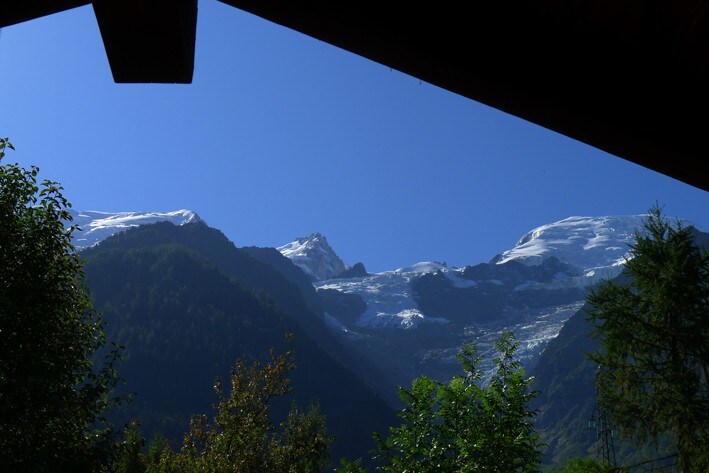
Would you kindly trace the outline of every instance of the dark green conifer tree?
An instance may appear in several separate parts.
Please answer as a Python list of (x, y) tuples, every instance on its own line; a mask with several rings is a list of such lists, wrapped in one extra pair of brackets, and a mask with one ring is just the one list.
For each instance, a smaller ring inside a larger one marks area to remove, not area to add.
[(649, 440), (656, 441), (668, 433), (678, 453), (678, 464), (682, 472), (709, 471), (709, 389), (707, 382), (709, 363), (709, 254), (694, 243), (691, 227), (685, 227), (679, 222), (672, 224), (662, 217), (661, 209), (655, 206), (650, 212), (641, 230), (636, 231), (630, 257), (626, 264), (627, 284), (607, 282), (592, 291), (588, 297), (590, 319), (596, 327), (595, 334), (603, 348), (590, 357), (601, 365), (598, 381), (599, 404), (611, 414), (615, 426), (624, 436), (642, 442)]

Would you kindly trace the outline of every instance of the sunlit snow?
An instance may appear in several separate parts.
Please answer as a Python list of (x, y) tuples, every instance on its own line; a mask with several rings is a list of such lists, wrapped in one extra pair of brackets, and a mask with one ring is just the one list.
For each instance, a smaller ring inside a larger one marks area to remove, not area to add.
[[(549, 258), (554, 257), (573, 268), (536, 280), (514, 279), (515, 265), (511, 265), (509, 278), (472, 280), (465, 269), (451, 268), (440, 262), (422, 262), (390, 271), (345, 279), (335, 278), (348, 268), (331, 247), (323, 235), (315, 233), (279, 247), (279, 251), (312, 278), (315, 289), (330, 289), (359, 296), (367, 308), (355, 319), (344, 322), (325, 312), (324, 319), (331, 331), (364, 348), (360, 355), (376, 364), (383, 356), (388, 358), (387, 364), (402, 378), (391, 377), (391, 383), (404, 383), (410, 380), (411, 366), (427, 366), (440, 376), (448, 376), (458, 369), (456, 354), (465, 340), (474, 340), (486, 360), (482, 370), (488, 369), (495, 342), (504, 330), (512, 330), (520, 344), (518, 355), (527, 366), (534, 364), (548, 341), (556, 337), (568, 318), (583, 306), (584, 300), (561, 303), (544, 307), (530, 307), (525, 303), (504, 307), (497, 319), (490, 319), (486, 322), (451, 321), (432, 313), (425, 315), (418, 305), (411, 283), (431, 273), (438, 279), (442, 274), (450, 284), (450, 291), (479, 291), (482, 297), (492, 288), (535, 300), (535, 291), (545, 292), (575, 288), (586, 288), (596, 280), (616, 276), (629, 256), (629, 244), (635, 229), (641, 227), (644, 215), (619, 217), (572, 217), (534, 229), (523, 236), (513, 248), (494, 258), (490, 263), (500, 265), (513, 261), (527, 265), (539, 265)], [(115, 233), (137, 225), (166, 221), (179, 225), (200, 220), (194, 212), (181, 210), (167, 213), (107, 212), (72, 212), (74, 222), (83, 229), (74, 236), (74, 244), (80, 248), (90, 246)], [(393, 329), (402, 334), (395, 351), (391, 351), (388, 338)], [(404, 335), (427, 334), (438, 334), (435, 343), (421, 344), (425, 337)], [(405, 347), (410, 338), (411, 346)]]
[(402, 274), (406, 273), (422, 273), (433, 272), (438, 270), (447, 269), (446, 263), (434, 262), (420, 262), (413, 265), (408, 266), (400, 268), (393, 272)]
[(72, 224), (77, 225), (81, 229), (73, 232), (73, 244), (78, 249), (90, 247), (118, 232), (127, 230), (132, 227), (164, 221), (170, 222), (176, 225), (181, 225), (202, 220), (194, 211), (182, 209), (170, 212), (122, 212), (78, 211), (70, 210), (73, 219)]
[(332, 278), (340, 274), (348, 268), (345, 264), (332, 249), (324, 236), (319, 233), (314, 233), (308, 237), (301, 237), (292, 242), (277, 248), (278, 251), (288, 258), (310, 276), (317, 280), (324, 280)]
[[(550, 282), (525, 281), (514, 287), (514, 291), (528, 290), (536, 286), (548, 289), (561, 289), (567, 287), (586, 287), (594, 280), (613, 277), (619, 273), (629, 254), (628, 243), (632, 237), (634, 229), (642, 226), (643, 215), (631, 216), (583, 217), (572, 217), (550, 224), (541, 226), (524, 235), (514, 247), (495, 258), (493, 263), (502, 264), (513, 260), (530, 265), (542, 264), (543, 260), (552, 256), (579, 269), (582, 275), (573, 277), (559, 272)], [(320, 280), (315, 283), (316, 289), (335, 289), (345, 293), (358, 294), (365, 303), (368, 309), (358, 318), (356, 325), (361, 328), (394, 327), (413, 328), (427, 322), (440, 322), (446, 319), (424, 316), (414, 299), (410, 282), (425, 273), (440, 272), (457, 288), (471, 288), (480, 283), (503, 285), (502, 281), (495, 279), (476, 281), (460, 277), (462, 270), (447, 267), (443, 262), (423, 262), (366, 277), (341, 280), (328, 278), (337, 272), (331, 269), (330, 262), (340, 260), (323, 236), (317, 233), (283, 246), (278, 249), (305, 271)], [(313, 254), (321, 254), (320, 266), (325, 266), (325, 270), (315, 271), (316, 263)]]
[(342, 279), (336, 279), (314, 283), (316, 289), (335, 289), (344, 293), (358, 294), (367, 306), (366, 311), (357, 319), (356, 326), (362, 328), (377, 328), (390, 327), (413, 328), (425, 322), (446, 323), (445, 319), (432, 317), (425, 317), (418, 307), (413, 297), (413, 291), (410, 285), (411, 276), (417, 276), (421, 273), (390, 271), (362, 278)]
[[(406, 383), (411, 362), (444, 378), (459, 369), (456, 355), (464, 340), (474, 340), (485, 360), (481, 368), (487, 372), (491, 367), (494, 345), (504, 330), (512, 330), (520, 344), (517, 356), (528, 368), (534, 364), (549, 340), (555, 338), (569, 317), (582, 308), (584, 301), (581, 295), (578, 300), (540, 308), (520, 304), (505, 307), (501, 318), (484, 323), (468, 323), (463, 326), (432, 314), (425, 315), (417, 304), (412, 282), (428, 273), (443, 275), (455, 290), (479, 290), (482, 297), (492, 284), (504, 290), (506, 283), (499, 279), (472, 280), (463, 276), (465, 269), (451, 268), (441, 262), (424, 262), (360, 278), (342, 279), (326, 279), (314, 282), (315, 289), (332, 289), (359, 296), (367, 308), (352, 322), (344, 323), (328, 315), (326, 320), (330, 328), (364, 349), (360, 356), (373, 358), (372, 363), (386, 355), (392, 371), (391, 383)], [(521, 280), (506, 289), (514, 293), (521, 293), (521, 298), (534, 298), (534, 291), (539, 290), (542, 296), (550, 291), (586, 288), (598, 279), (615, 277), (629, 256), (629, 245), (635, 229), (641, 227), (644, 215), (613, 217), (572, 217), (534, 229), (522, 237), (515, 247), (494, 258), (491, 263), (499, 265), (513, 261), (527, 265), (539, 265), (552, 256), (572, 267), (542, 280)], [(451, 331), (446, 342), (434, 335), (435, 342), (420, 344), (425, 338), (411, 337), (412, 345), (406, 348), (406, 339), (399, 339), (396, 351), (390, 351), (388, 339), (392, 329), (404, 329), (402, 334), (439, 333), (439, 323)], [(301, 245), (287, 244), (279, 249), (301, 267), (299, 249)], [(393, 375), (401, 372), (401, 380)]]
[(611, 277), (617, 275), (629, 254), (628, 243), (632, 240), (634, 229), (642, 227), (643, 215), (630, 216), (582, 217), (570, 217), (554, 223), (541, 226), (524, 235), (513, 248), (504, 252), (493, 261), (498, 265), (514, 260), (529, 265), (541, 264), (544, 259), (553, 256), (580, 269), (588, 277)]

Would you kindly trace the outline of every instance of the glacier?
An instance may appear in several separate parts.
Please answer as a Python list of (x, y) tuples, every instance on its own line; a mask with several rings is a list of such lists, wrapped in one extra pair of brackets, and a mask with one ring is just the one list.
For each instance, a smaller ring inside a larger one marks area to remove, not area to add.
[(644, 215), (634, 215), (630, 216), (582, 217), (576, 216), (538, 227), (524, 235), (512, 249), (506, 251), (494, 258), (493, 262), (499, 265), (513, 260), (532, 265), (538, 264), (546, 258), (552, 256), (582, 269), (585, 275), (592, 276), (607, 271), (617, 274), (617, 268), (623, 264), (629, 253), (628, 244), (632, 238), (635, 229), (642, 226)]
[[(418, 263), (381, 273), (353, 272), (332, 248), (324, 235), (315, 233), (279, 247), (278, 251), (306, 274), (323, 303), (322, 317), (331, 334), (359, 361), (358, 374), (393, 405), (397, 405), (396, 388), (408, 385), (413, 378), (424, 374), (444, 382), (461, 370), (456, 356), (464, 342), (473, 341), (485, 358), (481, 369), (490, 370), (494, 344), (505, 329), (513, 331), (520, 345), (517, 355), (527, 369), (533, 367), (548, 342), (556, 337), (567, 320), (584, 305), (586, 291), (596, 281), (618, 275), (629, 255), (629, 244), (636, 228), (641, 227), (645, 215), (625, 216), (571, 217), (535, 228), (522, 236), (512, 248), (486, 262), (458, 268), (434, 261)], [(171, 212), (124, 212), (72, 211), (73, 223), (81, 228), (72, 235), (77, 249), (93, 246), (110, 235), (138, 225), (167, 221), (179, 225), (202, 220), (190, 209)]]
[[(514, 261), (535, 267), (552, 257), (579, 270), (577, 275), (558, 274), (553, 280), (543, 284), (533, 280), (520, 281), (511, 290), (521, 291), (542, 287), (549, 289), (559, 289), (571, 286), (585, 288), (596, 280), (617, 276), (629, 255), (629, 243), (633, 236), (634, 230), (642, 225), (644, 214), (631, 216), (571, 217), (536, 228), (521, 237), (514, 247), (493, 258), (490, 263), (499, 266)], [(316, 289), (334, 289), (344, 293), (360, 295), (367, 305), (367, 309), (357, 321), (357, 327), (392, 327), (411, 328), (430, 321), (418, 308), (410, 283), (424, 274), (438, 272), (445, 275), (455, 288), (471, 288), (483, 282), (490, 284), (503, 285), (500, 280), (492, 278), (481, 281), (463, 277), (464, 269), (450, 268), (443, 262), (423, 262), (362, 278), (338, 279), (333, 278), (347, 267), (340, 259), (321, 234), (316, 233), (308, 237), (299, 238), (277, 249), (313, 278)], [(432, 322), (440, 323), (447, 320), (443, 317), (432, 317)]]
[[(630, 245), (635, 229), (642, 226), (644, 216), (571, 217), (535, 228), (521, 237), (514, 247), (494, 257), (487, 263), (457, 268), (438, 262), (422, 262), (393, 270), (354, 278), (338, 279), (328, 261), (341, 261), (321, 234), (299, 239), (278, 249), (313, 278), (313, 285), (322, 297), (331, 299), (342, 293), (343, 300), (326, 307), (325, 321), (330, 329), (367, 367), (359, 373), (394, 405), (396, 388), (423, 374), (444, 381), (458, 373), (457, 353), (465, 342), (474, 341), (484, 359), (481, 368), (489, 374), (495, 343), (505, 329), (513, 331), (520, 345), (517, 355), (527, 369), (533, 367), (548, 342), (556, 337), (567, 320), (584, 306), (586, 290), (596, 281), (617, 276), (629, 256)], [(355, 296), (364, 308), (353, 318), (352, 311), (338, 314), (338, 307)]]
[(70, 208), (69, 212), (72, 218), (71, 224), (79, 227), (73, 232), (72, 241), (77, 250), (93, 246), (112, 235), (136, 226), (154, 223), (163, 221), (167, 221), (179, 226), (185, 224), (203, 220), (193, 211), (184, 209), (168, 212), (113, 212), (91, 211), (77, 211)]

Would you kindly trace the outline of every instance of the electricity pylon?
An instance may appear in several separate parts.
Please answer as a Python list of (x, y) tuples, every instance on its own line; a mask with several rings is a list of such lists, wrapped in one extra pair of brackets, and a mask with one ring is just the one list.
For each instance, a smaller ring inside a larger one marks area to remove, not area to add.
[[(596, 460), (608, 466), (612, 467), (616, 467), (616, 459), (614, 443), (614, 439), (615, 433), (612, 427), (610, 419), (606, 411), (600, 407), (597, 400), (589, 422), (589, 429), (596, 429)], [(600, 365), (596, 374), (596, 400), (598, 397), (598, 387), (599, 377), (601, 370)]]

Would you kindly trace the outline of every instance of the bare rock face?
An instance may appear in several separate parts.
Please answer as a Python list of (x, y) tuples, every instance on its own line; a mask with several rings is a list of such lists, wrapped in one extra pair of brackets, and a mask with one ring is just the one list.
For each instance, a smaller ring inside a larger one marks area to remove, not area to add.
[(341, 273), (335, 276), (335, 278), (340, 279), (358, 278), (370, 276), (362, 262), (359, 262), (354, 265)]

